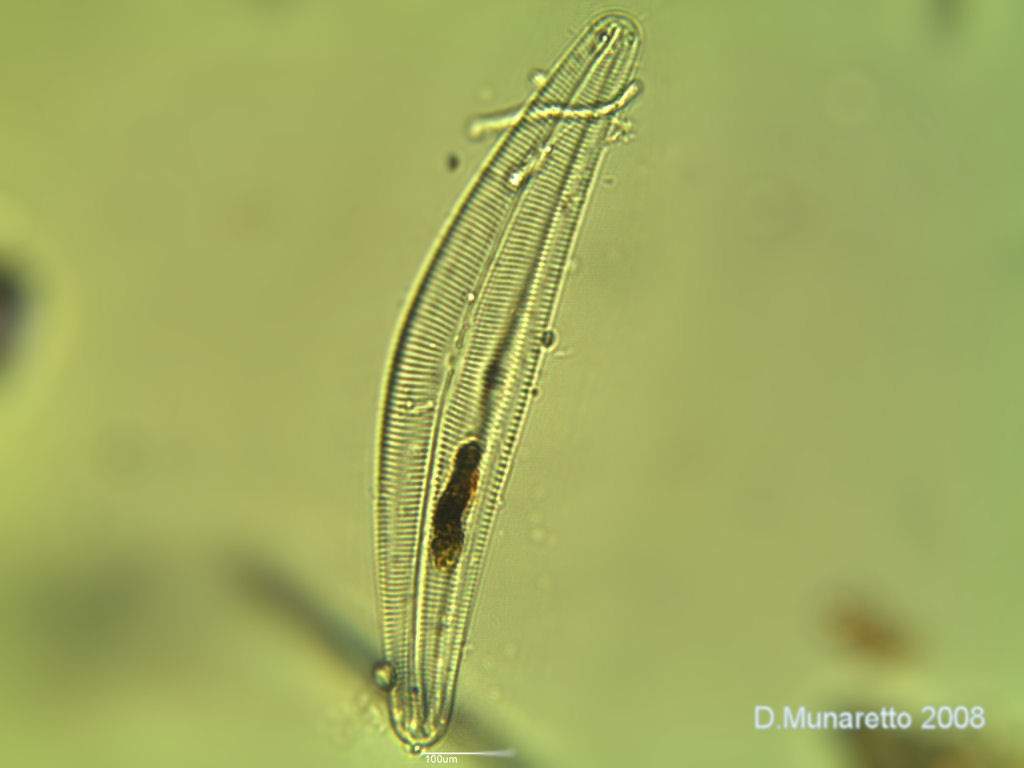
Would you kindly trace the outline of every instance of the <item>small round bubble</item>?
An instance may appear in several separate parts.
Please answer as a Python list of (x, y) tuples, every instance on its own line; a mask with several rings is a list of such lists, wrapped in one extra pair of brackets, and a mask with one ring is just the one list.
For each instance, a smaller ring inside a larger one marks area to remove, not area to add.
[(373, 665), (372, 672), (374, 683), (383, 691), (389, 691), (394, 687), (395, 681), (394, 668), (388, 661), (382, 660)]

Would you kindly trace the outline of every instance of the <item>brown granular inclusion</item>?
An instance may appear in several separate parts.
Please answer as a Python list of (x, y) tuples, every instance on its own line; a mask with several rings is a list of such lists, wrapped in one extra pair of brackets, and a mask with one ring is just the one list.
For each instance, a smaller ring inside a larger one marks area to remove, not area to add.
[(434, 564), (439, 570), (452, 570), (458, 559), (464, 542), (463, 519), (476, 491), (479, 478), (479, 466), (482, 455), (482, 447), (479, 441), (471, 440), (458, 448), (450, 478), (435, 507), (432, 524), (433, 535), (431, 546)]

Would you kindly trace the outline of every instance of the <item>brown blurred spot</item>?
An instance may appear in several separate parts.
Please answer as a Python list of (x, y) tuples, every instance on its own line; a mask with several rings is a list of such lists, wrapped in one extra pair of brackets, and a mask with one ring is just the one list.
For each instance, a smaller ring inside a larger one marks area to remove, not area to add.
[(228, 236), (240, 241), (252, 240), (264, 237), (278, 225), (278, 212), (277, 203), (269, 192), (253, 190), (229, 200), (222, 210), (221, 225)]
[(459, 158), (456, 154), (452, 153), (447, 156), (446, 162), (446, 166), (449, 171), (453, 171), (457, 170), (460, 164)]
[(47, 569), (28, 578), (16, 607), (17, 623), (36, 663), (35, 673), (69, 682), (73, 678), (101, 678), (110, 667), (120, 664), (127, 648), (134, 644), (147, 622), (159, 591), (153, 567), (141, 556), (129, 552), (99, 556), (85, 556), (79, 561), (49, 564)]
[(912, 649), (912, 644), (905, 630), (898, 621), (886, 613), (877, 605), (863, 597), (852, 593), (836, 595), (830, 602), (826, 611), (827, 630), (834, 641), (843, 649), (865, 656), (888, 659), (904, 659)]

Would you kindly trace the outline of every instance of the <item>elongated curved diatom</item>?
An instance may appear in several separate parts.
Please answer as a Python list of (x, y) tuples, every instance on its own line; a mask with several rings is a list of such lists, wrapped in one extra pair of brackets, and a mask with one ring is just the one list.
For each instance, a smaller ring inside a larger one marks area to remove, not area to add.
[(620, 12), (596, 16), (541, 78), (521, 107), (504, 122), (501, 135), (455, 207), (434, 244), (401, 320), (385, 380), (381, 409), (375, 502), (375, 550), (383, 656), (374, 676), (388, 692), (390, 717), (396, 735), (416, 752), (434, 743), (447, 732), (468, 624), (489, 539), (541, 366), (552, 340), (550, 332), (583, 215), (605, 152), (623, 133), (623, 114), (639, 92), (637, 72), (642, 37), (637, 22)]

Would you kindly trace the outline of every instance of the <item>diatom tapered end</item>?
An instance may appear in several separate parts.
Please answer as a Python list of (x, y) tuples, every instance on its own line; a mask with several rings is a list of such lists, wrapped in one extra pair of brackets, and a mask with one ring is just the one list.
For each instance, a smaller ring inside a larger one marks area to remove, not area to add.
[(604, 34), (615, 32), (620, 34), (623, 42), (627, 45), (634, 46), (642, 41), (642, 32), (639, 22), (626, 12), (622, 11), (606, 11), (595, 16), (590, 23), (590, 30)]
[[(621, 111), (638, 93), (635, 82), (643, 40), (640, 24), (626, 13), (617, 11), (603, 13), (593, 18), (585, 30), (569, 50), (567, 61), (586, 64), (594, 78), (588, 98), (581, 104), (574, 104), (572, 95), (568, 98), (567, 105), (576, 108), (590, 106), (594, 116)], [(569, 66), (565, 74), (573, 73), (574, 67)], [(548, 82), (554, 84), (558, 76), (553, 76)]]
[(625, 31), (635, 34), (640, 34), (640, 27), (639, 23), (628, 11), (617, 9), (600, 11), (592, 17), (589, 26), (593, 28), (603, 28), (609, 25), (613, 25)]
[(450, 690), (439, 700), (428, 700), (416, 686), (409, 690), (399, 684), (390, 692), (389, 699), (390, 715), (393, 731), (412, 753), (417, 754), (424, 749), (436, 744), (446, 734), (449, 724), (453, 701)]

